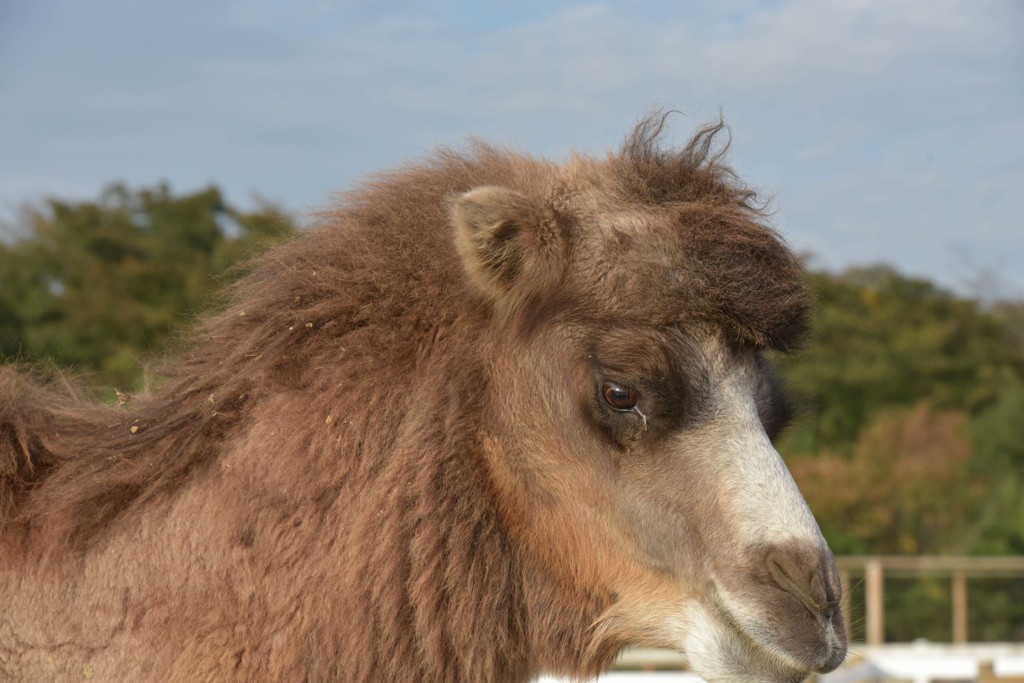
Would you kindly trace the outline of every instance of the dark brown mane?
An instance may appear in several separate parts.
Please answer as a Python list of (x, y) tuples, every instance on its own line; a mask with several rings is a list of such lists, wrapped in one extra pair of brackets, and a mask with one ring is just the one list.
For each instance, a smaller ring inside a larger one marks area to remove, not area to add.
[(758, 202), (757, 193), (743, 184), (724, 160), (731, 144), (731, 139), (719, 145), (720, 134), (730, 132), (722, 119), (700, 128), (682, 148), (672, 148), (666, 145), (664, 139), (670, 117), (674, 112), (654, 112), (641, 120), (624, 142), (620, 152), (622, 164), (618, 170), (625, 190), (631, 197), (643, 203), (685, 203), (698, 202), (706, 204), (739, 206), (755, 214), (763, 214), (767, 206)]

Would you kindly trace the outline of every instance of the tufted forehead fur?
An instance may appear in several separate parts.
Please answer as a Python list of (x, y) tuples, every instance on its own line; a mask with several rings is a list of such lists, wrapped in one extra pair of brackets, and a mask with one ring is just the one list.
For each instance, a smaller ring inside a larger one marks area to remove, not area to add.
[[(765, 216), (754, 192), (742, 185), (722, 159), (729, 145), (715, 146), (725, 126), (720, 122), (704, 127), (681, 149), (668, 148), (661, 139), (667, 115), (657, 114), (640, 121), (619, 152), (603, 160), (577, 157), (564, 166), (554, 166), (488, 147), (477, 148), (475, 157), (445, 157), (442, 174), (477, 162), (487, 183), (515, 190), (496, 197), (497, 187), (474, 192), (454, 207), (457, 227), (463, 211), (479, 212), (477, 195), (490, 196), (493, 213), (489, 218), (498, 232), (516, 222), (510, 213), (517, 212), (526, 228), (486, 256), (517, 272), (525, 270), (518, 282), (500, 283), (470, 264), (470, 278), (492, 298), (503, 299), (511, 310), (526, 309), (526, 320), (531, 326), (551, 315), (607, 321), (608, 315), (660, 324), (706, 322), (727, 332), (737, 341), (790, 350), (805, 334), (810, 300), (798, 261), (773, 230), (764, 224)], [(508, 257), (504, 250), (518, 239), (525, 242), (519, 256)]]
[(648, 244), (647, 263), (656, 263), (652, 249), (665, 250), (669, 270), (651, 274), (654, 282), (672, 282), (673, 296), (652, 296), (648, 300), (665, 302), (663, 316), (672, 317), (675, 306), (680, 317), (706, 319), (740, 338), (758, 345), (789, 349), (800, 343), (806, 332), (811, 301), (798, 261), (773, 230), (764, 225), (764, 212), (754, 192), (742, 184), (723, 160), (728, 142), (716, 151), (715, 142), (725, 128), (721, 121), (703, 128), (681, 150), (664, 147), (659, 140), (666, 122), (666, 115), (653, 115), (640, 122), (625, 143), (619, 155), (611, 159), (606, 171), (619, 187), (618, 195), (629, 210), (653, 211), (659, 219), (657, 229), (664, 233)]

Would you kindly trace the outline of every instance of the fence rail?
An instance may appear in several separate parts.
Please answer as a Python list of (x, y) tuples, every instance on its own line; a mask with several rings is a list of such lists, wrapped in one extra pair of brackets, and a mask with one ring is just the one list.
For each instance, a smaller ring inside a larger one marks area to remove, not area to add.
[(881, 645), (884, 641), (884, 585), (886, 577), (948, 576), (951, 581), (952, 607), (951, 623), (953, 643), (964, 643), (968, 642), (968, 578), (995, 577), (1024, 577), (1024, 556), (859, 556), (850, 555), (835, 557), (843, 585), (843, 608), (846, 624), (850, 624), (850, 589), (852, 576), (863, 576), (865, 583), (865, 606), (866, 640), (868, 645)]

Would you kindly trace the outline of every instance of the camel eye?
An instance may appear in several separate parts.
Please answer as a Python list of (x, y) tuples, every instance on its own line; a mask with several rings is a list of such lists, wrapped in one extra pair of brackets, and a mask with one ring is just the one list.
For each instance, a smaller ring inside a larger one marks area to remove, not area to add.
[(609, 406), (618, 411), (632, 411), (638, 402), (638, 395), (634, 387), (621, 385), (611, 382), (604, 382), (602, 386), (602, 394), (605, 401)]

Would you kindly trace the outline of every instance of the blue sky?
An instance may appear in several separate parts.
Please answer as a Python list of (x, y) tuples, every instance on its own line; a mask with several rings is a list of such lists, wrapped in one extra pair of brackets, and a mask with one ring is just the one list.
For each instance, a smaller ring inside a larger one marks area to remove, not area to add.
[(656, 105), (684, 110), (674, 125), (679, 139), (721, 110), (734, 133), (732, 161), (745, 180), (775, 196), (775, 222), (796, 249), (814, 253), (819, 265), (835, 268), (881, 261), (968, 291), (986, 274), (988, 295), (1024, 296), (1024, 4), (1015, 0), (721, 0), (717, 2), (475, 2), (219, 0), (4, 0), (0, 5), (0, 211), (10, 216), (19, 204), (44, 197), (93, 198), (112, 180), (144, 187), (166, 179), (177, 192), (217, 183), (233, 202), (247, 206), (257, 194), (297, 212), (315, 212), (364, 175), (427, 154), (438, 144), (459, 144), (471, 134), (559, 159), (573, 149), (598, 153), (618, 144), (637, 117)]

